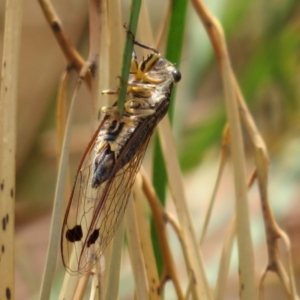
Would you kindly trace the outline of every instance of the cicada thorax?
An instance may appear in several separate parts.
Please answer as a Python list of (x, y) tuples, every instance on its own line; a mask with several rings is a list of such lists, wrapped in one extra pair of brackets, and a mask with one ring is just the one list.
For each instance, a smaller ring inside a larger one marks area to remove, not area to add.
[[(123, 216), (135, 177), (138, 172), (150, 138), (158, 122), (164, 117), (168, 110), (173, 83), (180, 81), (180, 73), (173, 65), (155, 51), (139, 64), (134, 56), (131, 68), (132, 78), (128, 83), (127, 95), (123, 115), (119, 115), (116, 105), (102, 109), (105, 113), (105, 117), (89, 145), (80, 163), (64, 220), (61, 241), (61, 247), (64, 264), (70, 273), (87, 273), (99, 259), (102, 252), (113, 236)], [(69, 263), (71, 248), (78, 264)], [(109, 91), (105, 94), (117, 94), (119, 91)]]

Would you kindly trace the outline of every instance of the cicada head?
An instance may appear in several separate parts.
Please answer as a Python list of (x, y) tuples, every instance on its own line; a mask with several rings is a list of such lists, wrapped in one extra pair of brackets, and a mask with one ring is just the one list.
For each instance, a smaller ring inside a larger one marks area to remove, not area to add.
[(136, 65), (132, 64), (132, 72), (134, 75), (136, 80), (156, 85), (157, 84), (168, 84), (166, 85), (172, 84), (175, 82), (179, 82), (181, 78), (181, 74), (180, 73), (171, 62), (161, 57), (160, 53), (156, 52), (151, 54), (145, 59), (136, 67)]
[(181, 79), (181, 74), (179, 70), (177, 70), (173, 64), (164, 58), (160, 57), (152, 64), (152, 65), (148, 72), (146, 74), (148, 78), (154, 82), (168, 84), (170, 84), (174, 82), (179, 82)]

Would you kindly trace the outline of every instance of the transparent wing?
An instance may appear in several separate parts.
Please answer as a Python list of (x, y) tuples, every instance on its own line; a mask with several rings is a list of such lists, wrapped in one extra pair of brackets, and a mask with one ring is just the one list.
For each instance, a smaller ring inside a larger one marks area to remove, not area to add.
[[(150, 117), (141, 124), (127, 144), (117, 161), (109, 179), (96, 188), (91, 188), (91, 180), (93, 173), (93, 149), (97, 135), (96, 132), (85, 153), (79, 167), (64, 219), (61, 238), (61, 251), (64, 265), (70, 274), (83, 274), (89, 271), (100, 258), (103, 251), (112, 238), (123, 217), (126, 207), (136, 175), (140, 168), (141, 162), (145, 152), (156, 123), (154, 119)], [(119, 170), (118, 166), (121, 160), (140, 136), (141, 131), (144, 137), (140, 147), (129, 162)], [(71, 252), (73, 257), (71, 262)]]

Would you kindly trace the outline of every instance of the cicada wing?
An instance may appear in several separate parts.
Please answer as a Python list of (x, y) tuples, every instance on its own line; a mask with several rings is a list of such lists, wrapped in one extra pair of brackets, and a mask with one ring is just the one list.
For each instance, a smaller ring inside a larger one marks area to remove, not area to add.
[[(91, 199), (95, 199), (95, 191), (90, 187), (90, 183), (93, 173), (93, 150), (95, 146), (96, 139), (103, 122), (102, 122), (96, 131), (82, 157), (78, 168), (68, 204), (66, 210), (63, 222), (61, 237), (61, 252), (63, 264), (70, 274), (78, 274), (78, 263), (81, 251), (79, 248), (83, 246), (84, 238), (84, 233), (86, 235), (90, 221), (86, 220), (89, 213), (91, 220), (94, 209), (95, 201), (90, 201)], [(71, 254), (74, 256), (71, 261)], [(77, 247), (74, 247), (75, 243)]]
[[(62, 241), (63, 261), (69, 273), (76, 274), (83, 274), (90, 271), (96, 262), (100, 260), (103, 251), (114, 235), (123, 217), (126, 207), (136, 175), (140, 168), (143, 157), (154, 128), (154, 122), (148, 122), (148, 124), (137, 130), (116, 162), (115, 167), (109, 179), (96, 188), (92, 188), (90, 183), (93, 172), (93, 165), (90, 163), (79, 171), (75, 185), (74, 192), (70, 201), (78, 206), (71, 212), (71, 208), (67, 211), (62, 234)], [(139, 136), (142, 129), (144, 138), (138, 150), (129, 162), (119, 169), (118, 165), (129, 150), (131, 146)], [(71, 250), (74, 257), (70, 262)], [(76, 200), (72, 199), (76, 196)]]
[(136, 175), (140, 168), (142, 160), (146, 150), (151, 134), (149, 134), (144, 142), (132, 159), (120, 170), (112, 176), (105, 187), (101, 190), (99, 190), (99, 200), (92, 219), (83, 247), (78, 264), (79, 272), (82, 273), (88, 272), (93, 265), (100, 259), (104, 250), (113, 237), (124, 215), (127, 204)]

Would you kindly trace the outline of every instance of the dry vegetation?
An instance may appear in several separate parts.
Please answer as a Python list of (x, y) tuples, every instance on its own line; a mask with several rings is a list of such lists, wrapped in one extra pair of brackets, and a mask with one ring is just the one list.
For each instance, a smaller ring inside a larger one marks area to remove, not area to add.
[[(298, 199), (299, 165), (295, 162), (285, 165), (276, 162), (271, 177), (269, 166), (271, 162), (265, 140), (277, 151), (289, 157), (297, 157), (298, 139), (292, 140), (299, 130), (299, 89), (295, 73), (299, 40), (295, 34), (299, 28), (299, 4), (292, 1), (280, 7), (274, 0), (269, 6), (271, 18), (267, 22), (260, 5), (252, 5), (249, 15), (256, 14), (258, 26), (248, 27), (233, 14), (222, 17), (229, 33), (228, 47), (221, 23), (200, 0), (190, 1), (187, 10), (185, 1), (172, 1), (162, 4), (142, 1), (136, 38), (145, 44), (154, 46), (170, 60), (177, 64), (183, 75), (177, 94), (178, 111), (171, 107), (170, 121), (166, 117), (158, 126), (159, 143), (155, 138), (141, 170), (137, 177), (124, 219), (95, 270), (85, 276), (71, 276), (63, 270), (59, 250), (61, 223), (77, 164), (98, 122), (98, 113), (101, 107), (116, 99), (101, 96), (101, 91), (119, 85), (116, 76), (120, 74), (125, 37), (122, 23), (130, 21), (130, 1), (80, 1), (66, 2), (42, 0), (32, 1), (23, 10), (23, 36), (20, 35), (22, 8), (18, 0), (11, 0), (0, 4), (0, 12), (4, 19), (0, 105), (0, 215), (2, 227), (0, 231), (0, 299), (33, 299), (39, 292), (39, 299), (55, 299), (133, 299), (161, 299), (163, 293), (167, 299), (298, 299), (297, 288), (299, 269), (299, 216)], [(201, 43), (203, 27), (209, 39), (209, 46), (215, 55), (206, 55), (208, 62), (199, 67), (195, 60), (205, 56), (204, 48), (192, 50), (196, 58), (188, 56), (195, 36)], [(164, 200), (165, 189), (164, 176), (152, 184), (148, 174), (163, 174), (162, 162), (157, 159), (160, 146), (167, 176), (169, 196)], [(258, 98), (257, 102), (249, 101), (264, 134), (263, 138), (249, 110), (238, 82), (244, 87), (246, 97)], [(282, 199), (281, 213), (274, 216), (276, 192)], [(91, 77), (91, 67), (97, 60), (97, 77)], [(17, 201), (15, 206), (15, 173), (17, 169)], [(243, 14), (243, 9), (237, 4), (231, 10)], [(261, 86), (254, 80), (262, 73)], [(285, 152), (293, 146), (292, 141), (296, 144), (294, 152)], [(184, 177), (181, 170), (189, 168), (189, 173)], [(224, 11), (236, 3), (230, 0)], [(232, 65), (237, 68), (238, 79), (232, 69)], [(21, 51), (21, 64), (18, 70), (18, 58)], [(245, 72), (241, 66), (249, 61)], [(225, 101), (224, 107), (218, 104), (220, 99)], [(148, 52), (138, 53), (139, 57), (146, 56)], [(57, 89), (56, 104), (52, 100)], [(16, 266), (16, 285), (14, 275), (14, 262)], [(16, 218), (16, 238), (13, 223)], [(288, 234), (282, 229), (282, 224), (286, 227)], [(282, 53), (286, 60), (276, 55)], [(191, 103), (187, 98), (197, 98)]]

